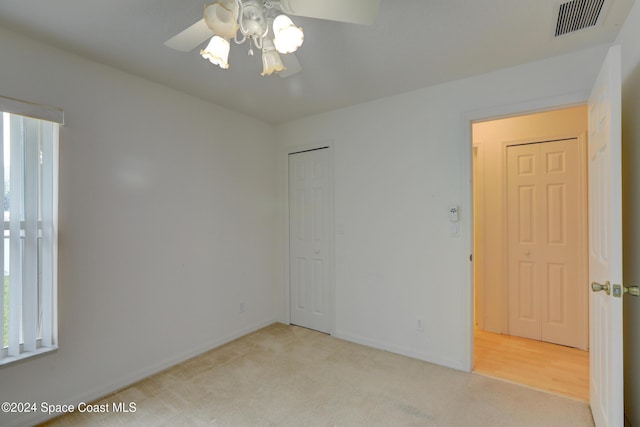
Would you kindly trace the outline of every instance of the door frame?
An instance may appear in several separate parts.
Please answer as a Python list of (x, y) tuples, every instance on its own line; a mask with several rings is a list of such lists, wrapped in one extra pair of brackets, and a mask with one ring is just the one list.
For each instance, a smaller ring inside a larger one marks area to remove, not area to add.
[(462, 241), (460, 258), (462, 263), (468, 263), (468, 268), (464, 270), (466, 287), (462, 289), (462, 312), (465, 331), (462, 335), (462, 347), (467, 360), (462, 360), (462, 366), (465, 371), (473, 372), (474, 350), (474, 264), (470, 255), (474, 253), (473, 206), (473, 151), (472, 126), (474, 122), (500, 119), (577, 106), (585, 104), (588, 100), (589, 93), (578, 92), (561, 95), (555, 97), (532, 99), (516, 104), (507, 104), (495, 107), (466, 111), (461, 119), (464, 136), (461, 141), (463, 184), (462, 195), (470, 215), (462, 215), (461, 222), (462, 230), (468, 230), (468, 233), (461, 233)]
[[(474, 319), (473, 326), (484, 330), (486, 309), (485, 304), (485, 290), (486, 282), (485, 259), (486, 249), (484, 237), (486, 235), (485, 226), (485, 214), (486, 204), (485, 197), (486, 191), (485, 170), (485, 141), (477, 141), (474, 145), (472, 140), (472, 157), (476, 152), (475, 166), (481, 170), (477, 177), (473, 169), (473, 157), (472, 160), (472, 174), (471, 178), (472, 198), (472, 210), (471, 221), (473, 225), (473, 255), (472, 259), (474, 267), (479, 261), (478, 268), (472, 269), (473, 281), (473, 289), (474, 293), (473, 298), (474, 310), (472, 314)], [(483, 238), (479, 243), (475, 241), (475, 234), (480, 234)], [(474, 189), (478, 187), (478, 194), (476, 195)], [(476, 225), (478, 225), (478, 233), (476, 233)], [(482, 283), (478, 286), (477, 279)], [(475, 211), (478, 206), (478, 212)]]
[(284, 234), (285, 238), (284, 245), (284, 300), (285, 304), (284, 308), (284, 323), (291, 325), (290, 297), (291, 293), (290, 270), (290, 218), (289, 211), (290, 207), (289, 192), (289, 156), (293, 154), (309, 151), (324, 149), (328, 149), (328, 164), (329, 180), (328, 189), (330, 193), (328, 200), (328, 209), (331, 214), (329, 220), (329, 228), (328, 232), (333, 237), (327, 258), (330, 264), (328, 282), (328, 288), (330, 295), (331, 307), (329, 308), (330, 326), (330, 335), (334, 335), (336, 326), (335, 321), (336, 314), (335, 265), (335, 201), (334, 158), (334, 144), (333, 140), (326, 140), (315, 143), (285, 147), (282, 152), (281, 158), (284, 172), (283, 176), (284, 220)]

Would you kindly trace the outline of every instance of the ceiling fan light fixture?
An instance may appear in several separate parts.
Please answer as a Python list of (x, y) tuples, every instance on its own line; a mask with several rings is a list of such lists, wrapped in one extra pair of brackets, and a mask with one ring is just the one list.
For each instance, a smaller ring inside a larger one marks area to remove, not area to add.
[(262, 76), (266, 76), (270, 75), (275, 72), (280, 72), (286, 69), (279, 54), (275, 48), (272, 40), (268, 39), (263, 39), (263, 45), (262, 54), (263, 70), (261, 74)]
[(233, 38), (239, 27), (238, 20), (239, 10), (238, 3), (234, 0), (218, 0), (217, 2), (206, 5), (204, 11), (204, 18), (207, 25), (213, 32), (216, 35), (229, 39)]
[(200, 53), (203, 58), (208, 59), (212, 63), (223, 69), (229, 69), (228, 57), (230, 49), (230, 44), (228, 40), (215, 34), (211, 39), (206, 48), (201, 50)]
[(304, 40), (304, 34), (301, 27), (296, 27), (290, 18), (285, 15), (278, 15), (273, 22), (273, 30), (275, 37), (274, 41), (276, 50), (280, 53), (285, 54), (295, 52), (302, 44)]
[[(304, 33), (301, 27), (297, 27), (287, 15), (367, 25), (373, 24), (379, 9), (380, 0), (206, 0), (210, 2), (204, 6), (204, 17), (178, 34), (166, 41), (164, 45), (182, 52), (189, 52), (210, 38), (208, 46), (200, 51), (202, 56), (224, 69), (229, 68), (228, 57), (230, 49), (230, 40), (239, 45), (248, 42), (250, 57), (254, 54), (254, 47), (262, 51), (263, 63), (263, 76), (278, 72), (281, 77), (287, 77), (300, 71), (300, 64), (293, 53), (304, 43)], [(269, 42), (266, 48), (262, 45), (267, 38)], [(572, 2), (588, 0), (562, 0)], [(283, 71), (278, 71), (282, 67), (281, 63), (285, 64)], [(278, 54), (290, 54), (282, 58)]]

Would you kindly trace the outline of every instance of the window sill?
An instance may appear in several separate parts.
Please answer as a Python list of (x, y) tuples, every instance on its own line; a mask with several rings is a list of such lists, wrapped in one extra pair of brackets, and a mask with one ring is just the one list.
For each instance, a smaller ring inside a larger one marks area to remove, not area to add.
[(6, 355), (6, 349), (0, 350), (0, 359), (0, 369), (4, 367), (25, 361), (29, 359), (41, 356), (45, 354), (51, 353), (57, 351), (58, 347), (56, 346), (49, 347), (41, 347), (32, 352), (24, 352), (17, 356), (6, 356), (2, 354), (5, 353)]

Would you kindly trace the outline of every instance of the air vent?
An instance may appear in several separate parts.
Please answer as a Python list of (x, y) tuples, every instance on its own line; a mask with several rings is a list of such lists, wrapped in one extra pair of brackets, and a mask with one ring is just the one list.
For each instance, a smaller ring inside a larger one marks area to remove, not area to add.
[(591, 27), (595, 26), (603, 10), (605, 0), (573, 0), (560, 4), (555, 32), (556, 37)]

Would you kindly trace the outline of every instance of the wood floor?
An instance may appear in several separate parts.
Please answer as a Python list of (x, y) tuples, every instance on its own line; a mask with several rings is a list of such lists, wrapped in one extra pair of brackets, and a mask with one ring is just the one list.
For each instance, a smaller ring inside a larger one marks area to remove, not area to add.
[(476, 329), (474, 347), (474, 372), (485, 375), (506, 380), (569, 397), (585, 401), (589, 401), (589, 353), (578, 349), (512, 336), (497, 334)]

